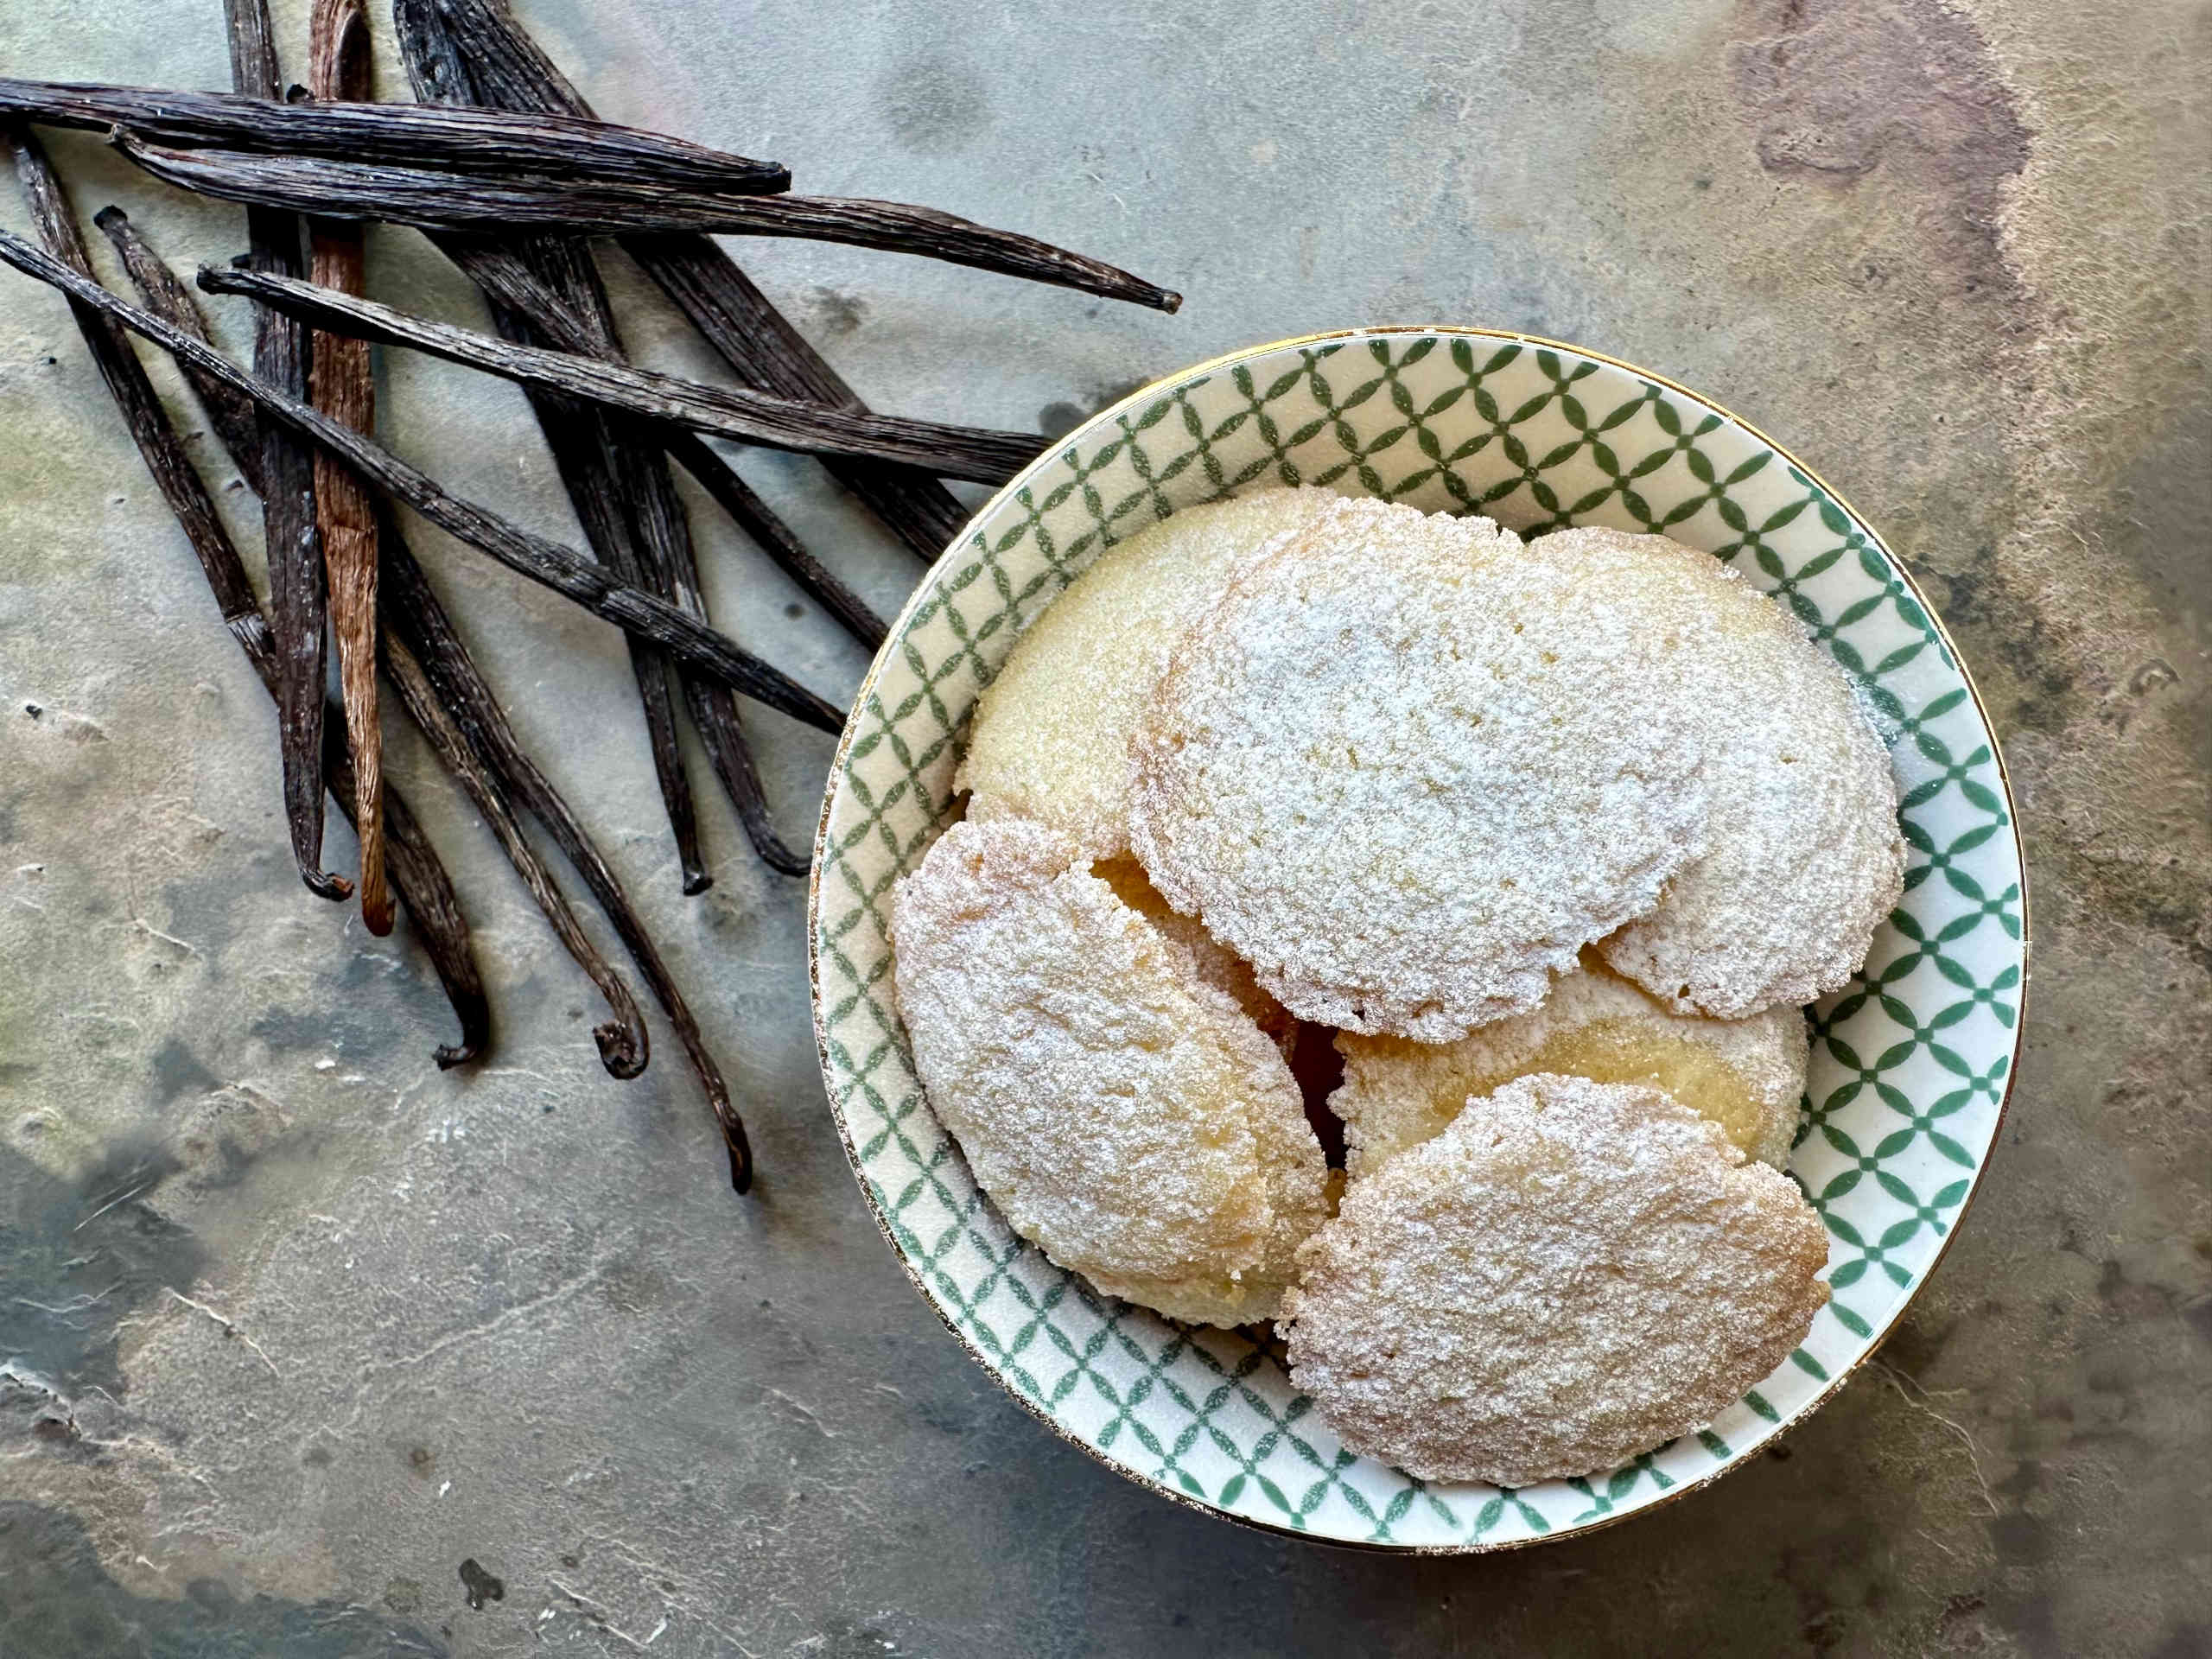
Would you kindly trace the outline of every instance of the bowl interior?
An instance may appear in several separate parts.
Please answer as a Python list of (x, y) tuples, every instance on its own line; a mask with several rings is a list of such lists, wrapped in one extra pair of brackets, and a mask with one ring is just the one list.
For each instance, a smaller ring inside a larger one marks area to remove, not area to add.
[[(816, 1018), (828, 1093), (862, 1190), (917, 1286), (976, 1358), (1039, 1419), (1135, 1480), (1243, 1521), (1340, 1541), (1417, 1548), (1491, 1548), (1571, 1533), (1667, 1500), (1724, 1471), (1821, 1400), (1886, 1332), (1941, 1254), (1980, 1174), (2009, 1090), (2026, 957), (2020, 861), (2002, 765), (1977, 700), (1940, 626), (1876, 536), (1808, 471), (1718, 406), (1642, 372), (1551, 342), (1470, 330), (1367, 330), (1255, 349), (1166, 380), (1096, 417), (995, 498), (918, 588), (866, 683), (836, 760), (817, 854), (810, 925)], [(1859, 686), (1890, 738), (1910, 855), (1904, 895), (1854, 984), (1815, 1009), (1808, 1114), (1790, 1167), (1828, 1227), (1832, 1299), (1799, 1351), (1709, 1427), (1608, 1472), (1516, 1491), (1425, 1483), (1344, 1451), (1287, 1378), (1279, 1345), (1243, 1332), (1184, 1327), (1099, 1295), (1007, 1230), (925, 1100), (893, 998), (887, 930), (890, 888), (959, 812), (950, 784), (970, 709), (1025, 626), (1103, 549), (1182, 506), (1281, 481), (1491, 516), (1524, 533), (1586, 523), (1663, 532), (1725, 560), (1788, 602)]]

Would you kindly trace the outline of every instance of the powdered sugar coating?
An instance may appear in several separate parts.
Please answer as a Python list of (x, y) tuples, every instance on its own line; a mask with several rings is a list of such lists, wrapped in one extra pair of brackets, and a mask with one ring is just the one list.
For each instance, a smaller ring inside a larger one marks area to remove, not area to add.
[(1040, 825), (1014, 820), (954, 825), (894, 891), (892, 924), (896, 994), (929, 1100), (1011, 1227), (1106, 1292), (1188, 1320), (1233, 1325), (1273, 1316), (1295, 1246), (1325, 1217), (1323, 1158), (1282, 1056), (1235, 1003), (1097, 878), (1072, 839)]
[(1714, 558), (1665, 538), (1588, 527), (1559, 531), (1533, 544), (1566, 556), (1640, 561), (1643, 571), (1621, 600), (1651, 632), (1672, 645), (1649, 695), (1704, 711), (1714, 734), (1704, 749), (1709, 815), (1707, 852), (1675, 877), (1659, 906), (1602, 943), (1605, 962), (1681, 1010), (1734, 1020), (1779, 1004), (1802, 1005), (1847, 984), (1902, 893), (1904, 853), (1897, 791), (1886, 753), (1837, 663), (1811, 643), (1793, 613)]
[[(1175, 1287), (1171, 1294), (1184, 1319), (1230, 1325), (1272, 1318), (1294, 1277), (1295, 1249), (1333, 1211), (1342, 1187), (1335, 1171), (1322, 1170), (1330, 1180), (1318, 1186), (1313, 1178), (1319, 1147), (1299, 1095), (1271, 1087), (1255, 1100), (1255, 1143), (1274, 1213), (1262, 1261), (1234, 1283), (1192, 1281)], [(1175, 912), (1151, 885), (1136, 860), (1126, 856), (1095, 863), (1091, 869), (1129, 908), (1146, 921), (1191, 980), (1227, 995), (1289, 1063), (1296, 1041), (1297, 1020), (1257, 983), (1249, 965), (1211, 938), (1197, 918)]]
[(1126, 855), (1095, 862), (1091, 868), (1131, 909), (1153, 925), (1166, 944), (1180, 954), (1191, 975), (1227, 994), (1289, 1059), (1296, 1040), (1297, 1020), (1283, 1006), (1259, 985), (1249, 964), (1211, 936), (1198, 918), (1176, 912), (1151, 884), (1141, 865), (1133, 857)]
[(1717, 1127), (1654, 1090), (1543, 1074), (1511, 1082), (1431, 1140), (1350, 1189), (1338, 1214), (1300, 1250), (1300, 1281), (1283, 1304), (1291, 1376), (1351, 1451), (1388, 1460), (1420, 1478), (1483, 1480), (1513, 1487), (1605, 1470), (1707, 1423), (1772, 1370), (1805, 1336), (1828, 1290), (1815, 1276), (1827, 1261), (1827, 1237), (1817, 1216), (1783, 1175), (1745, 1159)]
[(1803, 1017), (1796, 1007), (1773, 1008), (1740, 1020), (1719, 1020), (1675, 1013), (1637, 986), (1592, 963), (1586, 950), (1584, 966), (1558, 980), (1542, 1006), (1531, 1013), (1477, 1027), (1456, 1043), (1434, 1045), (1339, 1033), (1335, 1043), (1345, 1063), (1344, 1079), (1327, 1103), (1345, 1125), (1348, 1175), (1357, 1179), (1375, 1173), (1395, 1156), (1444, 1131), (1473, 1097), (1485, 1096), (1514, 1077), (1547, 1071), (1655, 1087), (1718, 1123), (1744, 1153), (1777, 1168), (1786, 1167), (1798, 1122), (1809, 1055)]
[(1635, 560), (1556, 556), (1481, 519), (1456, 520), (1362, 499), (1294, 534), (1248, 570), (1185, 634), (1131, 742), (1130, 840), (1158, 888), (1252, 964), (1260, 983), (1302, 1019), (1348, 1029), (1448, 1042), (1475, 1025), (1532, 1009), (1582, 946), (1653, 907), (1665, 881), (1701, 849), (1703, 727), (1695, 711), (1652, 696), (1655, 643), (1613, 590), (1633, 576)]
[(1016, 815), (1072, 834), (1092, 857), (1113, 857), (1128, 850), (1128, 739), (1188, 623), (1279, 538), (1334, 510), (1341, 499), (1324, 489), (1273, 489), (1185, 509), (1105, 551), (1032, 622), (978, 702), (954, 787), (972, 793), (968, 817), (977, 823)]

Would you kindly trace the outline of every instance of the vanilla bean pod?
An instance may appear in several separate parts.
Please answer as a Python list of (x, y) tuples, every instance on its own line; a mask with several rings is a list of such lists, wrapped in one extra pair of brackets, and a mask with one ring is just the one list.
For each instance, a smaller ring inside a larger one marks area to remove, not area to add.
[(383, 655), (385, 670), (401, 702), (474, 803), (563, 944), (606, 999), (614, 1017), (593, 1027), (593, 1035), (606, 1071), (619, 1079), (634, 1078), (645, 1070), (650, 1055), (648, 1033), (632, 993), (584, 932), (563, 893), (521, 830), (514, 804), (486, 760), (470, 742), (433, 688), (423, 666), (400, 640), (386, 638)]
[[(490, 1006), (476, 968), (466, 919), (451, 882), (433, 846), (400, 791), (387, 784), (384, 795), (387, 873), (391, 885), (420, 938), (462, 1027), (462, 1042), (434, 1049), (433, 1059), (442, 1071), (478, 1058), (489, 1050)], [(350, 816), (355, 791), (340, 733), (327, 725), (325, 759), (329, 788), (342, 813)]]
[[(191, 290), (151, 247), (119, 207), (111, 204), (96, 213), (93, 222), (109, 239), (147, 308), (212, 342)], [(190, 364), (178, 365), (248, 488), (258, 498), (264, 488), (258, 414), (251, 399)]]
[[(658, 447), (638, 423), (607, 415), (596, 426), (599, 440), (595, 482), (606, 488), (623, 535), (634, 533), (640, 558), (639, 582), (704, 621), (707, 617), (688, 524)], [(804, 874), (809, 865), (775, 836), (734, 703), (728, 689), (685, 673), (677, 678), (710, 762), (763, 861), (786, 874)], [(549, 287), (576, 296), (575, 303), (561, 308), (583, 332), (599, 337), (604, 351), (620, 354), (611, 313), (594, 272), (570, 271), (563, 281), (560, 245), (539, 248)], [(501, 328), (525, 340), (533, 336), (530, 322), (501, 307)], [(569, 244), (572, 258), (582, 251)]]
[(127, 157), (155, 177), (196, 194), (270, 207), (486, 233), (525, 230), (577, 235), (696, 232), (817, 240), (920, 256), (1173, 312), (1181, 297), (1110, 265), (1021, 234), (987, 227), (933, 208), (867, 199), (713, 194), (658, 185), (572, 181), (521, 174), (465, 178), (421, 168), (155, 145), (119, 126), (114, 142)]
[(371, 442), (255, 379), (198, 339), (138, 307), (133, 307), (14, 234), (0, 230), (0, 262), (60, 289), (220, 382), (246, 395), (261, 410), (337, 454), (373, 483), (454, 537), (617, 626), (664, 644), (683, 662), (734, 690), (832, 734), (842, 732), (844, 717), (837, 709), (676, 607), (613, 579), (603, 569), (565, 547), (520, 528), (474, 504), (450, 495), (424, 474)]
[(165, 144), (393, 164), (494, 178), (522, 172), (544, 177), (646, 184), (714, 192), (774, 194), (790, 187), (788, 169), (657, 133), (563, 115), (523, 116), (489, 111), (346, 102), (272, 105), (257, 96), (0, 77), (0, 118), (102, 132), (119, 124)]
[[(586, 537), (601, 563), (626, 582), (664, 600), (668, 597), (646, 570), (629, 512), (629, 496), (617, 469), (615, 421), (607, 411), (532, 387), (525, 389)], [(682, 892), (695, 896), (713, 885), (702, 853), (694, 797), (682, 755), (677, 721), (677, 673), (664, 650), (632, 634), (626, 642), (644, 716), (657, 780), (678, 855)], [(495, 317), (503, 333), (518, 326), (512, 316), (499, 312)]]
[[(620, 246), (663, 289), (746, 384), (763, 392), (864, 414), (868, 407), (755, 286), (718, 244), (704, 235), (622, 238)], [(824, 467), (925, 563), (934, 562), (965, 527), (970, 512), (935, 476), (922, 469), (855, 456), (823, 454)]]
[[(262, 422), (262, 499), (271, 621), (283, 673), (279, 705), (285, 805), (293, 854), (305, 884), (324, 897), (340, 900), (353, 893), (352, 883), (321, 870), (322, 827), (321, 747), (327, 664), (327, 594), (315, 505), (314, 452), (294, 434), (264, 416)], [(273, 100), (281, 97), (281, 78), (265, 0), (223, 0), (233, 86), (241, 94)], [(255, 311), (253, 372), (276, 391), (293, 398), (308, 395), (308, 330), (297, 318), (269, 307)], [(270, 275), (296, 278), (306, 273), (301, 221), (290, 212), (264, 204), (248, 207), (251, 266)]]
[[(164, 499), (182, 529), (231, 634), (274, 702), (277, 697), (282, 673), (272, 638), (244, 567), (197, 470), (120, 327), (99, 311), (72, 300), (80, 333)], [(391, 877), (461, 1027), (460, 1041), (433, 1051), (442, 1069), (480, 1058), (489, 1044), (489, 1008), (464, 916), (439, 856), (396, 791), (386, 801)], [(16, 164), (40, 232), (59, 258), (89, 276), (90, 260), (67, 200), (41, 149), (26, 130), (12, 135)], [(351, 814), (355, 789), (340, 721), (327, 722), (321, 758), (324, 782), (343, 813)], [(251, 449), (259, 437), (250, 412), (238, 435)], [(189, 307), (188, 293), (172, 278), (170, 291)]]
[(868, 454), (978, 482), (1002, 483), (1038, 456), (1046, 442), (1039, 435), (995, 431), (844, 410), (716, 386), (573, 353), (525, 346), (405, 313), (377, 302), (258, 271), (202, 268), (196, 280), (204, 291), (248, 296), (318, 327), (390, 345), (401, 345), (505, 378), (740, 442), (785, 449)]
[[(372, 934), (388, 934), (392, 922), (384, 866), (382, 742), (378, 706), (376, 525), (372, 498), (363, 482), (325, 451), (312, 454), (317, 520), (324, 557), (332, 633), (338, 651), (340, 688), (359, 794), (354, 815), (359, 844), (359, 896), (364, 925)], [(369, 40), (362, 0), (315, 0), (311, 15), (309, 89), (315, 98), (365, 101), (369, 94)], [(374, 385), (368, 345), (340, 334), (312, 335), (309, 385), (314, 407), (358, 431), (373, 431)], [(308, 220), (311, 271), (316, 283), (356, 295), (366, 289), (362, 227), (357, 223), (317, 216)]]
[(668, 453), (760, 548), (856, 639), (873, 652), (888, 636), (888, 624), (848, 586), (821, 565), (787, 525), (727, 462), (700, 438), (687, 431), (671, 428), (662, 430), (661, 440)]
[[(622, 247), (669, 296), (745, 383), (753, 389), (804, 402), (865, 411), (862, 402), (716, 243), (703, 235), (626, 236)], [(435, 0), (448, 46), (445, 56), (407, 63), (419, 99), (438, 94), (437, 78), (460, 65), (473, 84), (507, 109), (592, 119), (591, 105), (512, 18), (502, 0)], [(823, 457), (823, 465), (924, 561), (933, 561), (965, 525), (969, 512), (936, 478), (913, 470), (853, 457)]]
[[(659, 575), (654, 549), (642, 543), (632, 508), (628, 473), (645, 459), (624, 429), (628, 424), (607, 410), (535, 387), (524, 388), (588, 541), (601, 560), (623, 580), (666, 601), (671, 598)], [(695, 896), (713, 885), (702, 857), (694, 797), (681, 752), (676, 711), (679, 688), (678, 673), (664, 652), (632, 636), (627, 643), (658, 785), (678, 856), (682, 892)], [(533, 255), (519, 256), (537, 287), (550, 293), (559, 283), (558, 271), (582, 254), (575, 244), (547, 241), (533, 245)], [(492, 296), (492, 312), (502, 336), (517, 344), (534, 345), (538, 340), (524, 314)], [(406, 0), (401, 0), (394, 16), (404, 29), (408, 18)]]
[(728, 690), (686, 675), (683, 679), (687, 702), (713, 768), (760, 859), (777, 873), (793, 877), (806, 877), (811, 869), (811, 853), (791, 847), (777, 833), (749, 742), (745, 736), (735, 702)]
[[(805, 876), (810, 868), (810, 855), (791, 848), (776, 832), (736, 703), (728, 689), (687, 672), (681, 677), (687, 703), (711, 765), (757, 854), (770, 868), (785, 875)], [(687, 521), (662, 454), (649, 448), (640, 453), (632, 477), (638, 491), (634, 508), (646, 543), (660, 547), (673, 600), (703, 622), (709, 616)]]
[[(463, 1027), (461, 1044), (437, 1047), (433, 1057), (442, 1070), (480, 1057), (489, 1047), (489, 1004), (475, 963), (467, 922), (442, 864), (400, 791), (387, 785), (383, 794), (387, 876), (405, 907)], [(191, 540), (226, 622), (274, 700), (277, 694), (278, 673), (275, 651), (247, 576), (170, 427), (114, 321), (95, 315), (97, 326), (117, 342), (143, 393), (118, 391), (136, 430), (143, 420), (130, 409), (153, 409), (141, 446)], [(194, 298), (118, 208), (110, 206), (95, 219), (126, 254), (126, 266), (149, 309), (204, 342), (211, 337)], [(223, 384), (200, 374), (191, 382), (200, 395), (219, 441), (242, 474), (258, 452), (258, 422), (250, 400), (232, 397)], [(325, 721), (324, 762), (329, 791), (350, 821), (358, 795), (342, 719)], [(219, 403), (205, 402), (210, 388), (226, 394)]]
[[(661, 424), (653, 427), (654, 439), (795, 583), (861, 643), (873, 651), (887, 637), (888, 626), (858, 594), (818, 561), (777, 514), (709, 444), (685, 429)], [(593, 347), (588, 330), (562, 308), (548, 289), (513, 251), (486, 238), (432, 232), (431, 239), (491, 298), (528, 318), (548, 347), (587, 355)], [(903, 475), (939, 489), (932, 478), (896, 468)]]
[[(689, 526), (658, 447), (640, 423), (599, 411), (596, 480), (607, 486), (622, 533), (634, 534), (640, 584), (706, 621)], [(685, 673), (676, 677), (715, 772), (756, 849), (771, 866), (789, 874), (792, 855), (771, 830), (755, 771), (729, 690)], [(529, 251), (551, 292), (569, 296), (560, 308), (609, 360), (620, 361), (621, 350), (612, 313), (586, 251), (575, 244), (541, 242)], [(537, 338), (530, 321), (502, 307), (497, 308), (503, 333), (526, 340)], [(804, 874), (808, 861), (801, 858), (796, 873)]]
[(747, 1137), (722, 1076), (707, 1050), (695, 1017), (621, 886), (596, 847), (523, 747), (429, 582), (386, 515), (380, 543), (384, 561), (380, 599), (387, 634), (404, 642), (423, 665), (442, 702), (489, 760), (515, 798), (535, 816), (594, 896), (669, 1019), (696, 1072), (724, 1140), (734, 1188), (742, 1194), (750, 1187), (753, 1166)]

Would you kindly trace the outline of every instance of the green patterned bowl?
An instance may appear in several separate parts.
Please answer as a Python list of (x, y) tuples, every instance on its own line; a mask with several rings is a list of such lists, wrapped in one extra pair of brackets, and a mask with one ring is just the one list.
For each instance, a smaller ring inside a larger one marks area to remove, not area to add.
[[(813, 1006), (826, 1090), (862, 1192), (915, 1286), (977, 1361), (1042, 1422), (1118, 1471), (1169, 1497), (1261, 1527), (1341, 1542), (1433, 1551), (1489, 1549), (1572, 1535), (1679, 1497), (1718, 1476), (1818, 1405), (1875, 1348), (1940, 1258), (1971, 1198), (2002, 1119), (2017, 1050), (2028, 950), (2021, 861), (2001, 758), (1965, 669), (1923, 597), (1878, 536), (1807, 467), (1719, 406), (1648, 372), (1559, 343), (1471, 329), (1389, 327), (1288, 340), (1217, 359), (1145, 389), (1090, 420), (993, 498), (920, 583), (865, 681), (836, 757), (816, 850), (810, 918)], [(893, 1001), (887, 925), (890, 889), (958, 812), (950, 785), (969, 710), (1024, 627), (1102, 549), (1183, 506), (1281, 480), (1487, 515), (1525, 533), (1583, 523), (1662, 531), (1724, 559), (1790, 603), (1888, 724), (1910, 855), (1904, 897), (1853, 985), (1815, 1008), (1807, 1121), (1790, 1166), (1829, 1229), (1831, 1299), (1800, 1350), (1707, 1428), (1611, 1471), (1516, 1491), (1426, 1483), (1344, 1451), (1288, 1381), (1279, 1345), (1244, 1332), (1183, 1327), (1100, 1295), (1007, 1230), (925, 1102)]]

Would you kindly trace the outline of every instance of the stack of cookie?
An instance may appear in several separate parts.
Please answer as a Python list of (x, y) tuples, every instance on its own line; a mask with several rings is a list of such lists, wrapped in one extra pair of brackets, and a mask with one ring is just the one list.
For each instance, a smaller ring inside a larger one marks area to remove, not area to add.
[[(1293, 1374), (1348, 1446), (1426, 1478), (1525, 1483), (1604, 1468), (1707, 1422), (1788, 1354), (1826, 1300), (1824, 1230), (1782, 1166), (1795, 1135), (1807, 1059), (1801, 1005), (1847, 982), (1900, 893), (1904, 855), (1886, 751), (1841, 672), (1781, 606), (1712, 558), (1658, 537), (1577, 528), (1526, 541), (1496, 525), (1313, 490), (1277, 490), (1185, 511), (1106, 553), (1033, 624), (978, 706), (958, 781), (969, 810), (897, 890), (893, 920), (898, 998), (930, 1101), (1012, 1227), (1104, 1291), (1193, 1323), (1279, 1323)], [(1333, 1033), (1343, 1078), (1313, 1110), (1342, 1135), (1344, 1168), (1331, 1168), (1288, 1060), (1318, 1027)]]

